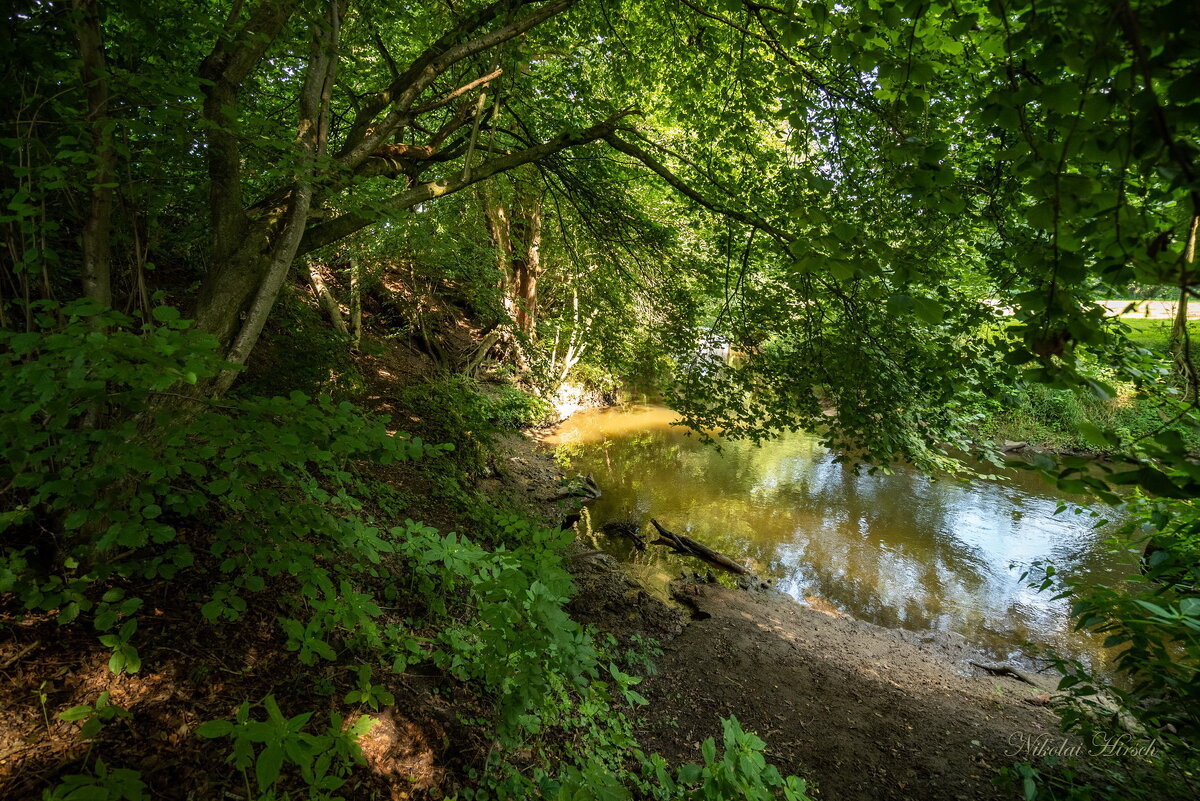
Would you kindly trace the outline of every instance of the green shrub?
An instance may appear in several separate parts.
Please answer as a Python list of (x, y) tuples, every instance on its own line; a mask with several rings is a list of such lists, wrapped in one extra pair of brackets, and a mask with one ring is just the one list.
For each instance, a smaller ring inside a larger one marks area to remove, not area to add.
[(1112, 545), (1119, 550), (1143, 554), (1144, 574), (1119, 585), (1086, 584), (1076, 577), (1057, 574), (1052, 566), (1043, 567), (1036, 586), (1042, 590), (1057, 589), (1059, 599), (1069, 598), (1076, 629), (1104, 637), (1103, 647), (1115, 649), (1116, 681), (1101, 681), (1089, 667), (1076, 660), (1054, 658), (1064, 696), (1058, 707), (1063, 730), (1077, 734), (1093, 756), (1085, 761), (1055, 759), (1040, 765), (1021, 763), (1002, 772), (1000, 781), (1021, 785), (1026, 799), (1145, 799), (1185, 798), (1194, 795), (1194, 778), (1200, 771), (1200, 757), (1194, 747), (1200, 736), (1200, 512), (1194, 500), (1149, 500), (1136, 497), (1130, 501), (1130, 521), (1113, 536)]
[(474, 379), (463, 376), (452, 376), (406, 387), (398, 393), (397, 401), (422, 419), (429, 437), (454, 444), (458, 464), (472, 474), (483, 468), (497, 435), (538, 424), (550, 414), (549, 403), (513, 386), (489, 388)]
[(517, 430), (542, 425), (553, 415), (553, 408), (549, 402), (514, 386), (502, 386), (490, 396), (490, 417), (493, 424), (498, 430)]
[[(195, 730), (198, 736), (210, 739), (230, 737), (234, 744), (228, 759), (243, 775), (248, 798), (269, 799), (280, 798), (273, 792), (284, 776), (284, 766), (293, 768), (307, 787), (309, 801), (341, 801), (333, 793), (345, 784), (346, 778), (355, 765), (364, 763), (357, 741), (375, 722), (371, 717), (361, 716), (349, 727), (340, 715), (331, 712), (328, 726), (319, 735), (304, 731), (313, 717), (312, 711), (285, 718), (274, 696), (268, 694), (261, 704), (267, 715), (264, 720), (251, 719), (251, 705), (247, 702), (240, 706), (233, 721), (216, 720), (203, 723)], [(251, 790), (251, 768), (258, 793)]]

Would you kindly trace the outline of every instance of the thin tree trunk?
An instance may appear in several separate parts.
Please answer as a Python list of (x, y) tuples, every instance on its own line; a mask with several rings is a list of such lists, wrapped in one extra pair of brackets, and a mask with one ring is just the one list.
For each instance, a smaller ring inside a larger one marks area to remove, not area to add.
[(316, 263), (311, 261), (308, 266), (308, 275), (320, 305), (327, 315), (335, 329), (342, 334), (348, 337), (349, 333), (338, 303), (324, 280)]
[(535, 187), (523, 186), (519, 191), (515, 214), (512, 219), (512, 242), (511, 269), (513, 293), (514, 318), (517, 328), (526, 336), (532, 338), (535, 330), (537, 311), (537, 283), (540, 270), (540, 250), (542, 227), (542, 200)]
[(512, 316), (509, 270), (511, 254), (510, 223), (508, 213), (504, 205), (495, 195), (495, 188), (486, 187), (481, 194), (484, 208), (484, 220), (491, 242), (496, 250), (501, 294), (507, 312)]
[(360, 347), (362, 336), (362, 267), (359, 259), (353, 258), (350, 263), (350, 306), (352, 341), (352, 347), (355, 351)]
[(1180, 293), (1173, 325), (1171, 341), (1174, 354), (1176, 370), (1183, 376), (1185, 383), (1184, 392), (1185, 400), (1193, 402), (1200, 390), (1200, 380), (1192, 354), (1188, 326), (1188, 306), (1190, 291), (1190, 285), (1194, 279), (1193, 271), (1196, 257), (1197, 234), (1200, 227), (1200, 211), (1192, 215), (1185, 246), (1184, 263), (1180, 285)]
[(111, 270), (111, 229), (117, 157), (113, 142), (113, 124), (109, 114), (109, 86), (102, 32), (96, 0), (73, 0), (76, 22), (75, 32), (81, 59), (81, 77), (86, 88), (95, 173), (92, 177), (90, 208), (82, 230), (82, 288), (86, 297), (105, 307), (112, 307)]

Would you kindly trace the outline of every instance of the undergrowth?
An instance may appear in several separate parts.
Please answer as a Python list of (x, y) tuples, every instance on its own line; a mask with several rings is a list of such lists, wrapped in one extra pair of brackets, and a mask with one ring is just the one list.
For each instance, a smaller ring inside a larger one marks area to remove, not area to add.
[[(618, 648), (575, 623), (563, 609), (574, 588), (559, 554), (571, 536), (475, 501), (473, 532), (443, 532), (401, 514), (369, 464), (446, 460), (472, 442), (482, 450), (493, 432), (534, 419), (538, 405), (510, 392), (488, 394), (470, 382), (448, 379), (429, 389), (426, 410), (457, 436), (457, 450), (392, 431), (351, 404), (295, 391), (282, 398), (247, 395), (217, 403), (198, 397), (191, 388), (224, 368), (211, 339), (197, 333), (170, 307), (158, 307), (149, 321), (77, 305), (42, 304), (36, 333), (0, 332), (0, 596), (32, 615), (52, 614), (60, 627), (91, 632), (110, 653), (109, 670), (117, 676), (154, 668), (143, 661), (147, 593), (167, 584), (198, 594), (189, 625), (219, 633), (252, 613), (273, 616), (278, 640), (303, 672), (324, 664), (344, 665), (356, 681), (339, 706), (317, 719), (315, 709), (283, 709), (274, 695), (246, 699), (229, 718), (204, 722), (191, 736), (228, 743), (229, 763), (247, 798), (334, 798), (361, 761), (356, 740), (375, 723), (371, 713), (395, 701), (381, 677), (429, 661), (484, 699), (492, 712), (479, 722), (499, 746), (473, 776), (463, 798), (651, 799), (806, 798), (804, 782), (765, 765), (762, 741), (726, 720), (723, 744), (704, 743), (704, 763), (670, 772), (661, 759), (638, 749), (626, 712), (644, 702)], [(112, 724), (139, 715), (101, 695), (95, 702), (53, 711), (93, 744), (80, 764), (45, 792), (45, 799), (142, 799), (150, 792), (138, 771), (105, 760)], [(507, 757), (519, 748), (531, 756), (519, 766)]]

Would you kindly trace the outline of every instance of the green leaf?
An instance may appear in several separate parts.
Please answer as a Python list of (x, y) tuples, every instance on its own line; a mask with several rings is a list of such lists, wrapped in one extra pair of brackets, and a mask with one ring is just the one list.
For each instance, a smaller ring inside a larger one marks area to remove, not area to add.
[(228, 736), (234, 729), (234, 725), (231, 721), (225, 720), (212, 720), (200, 724), (195, 730), (195, 734), (200, 737), (209, 739), (213, 739)]
[(1148, 601), (1140, 599), (1136, 599), (1137, 604), (1158, 617), (1167, 618), (1173, 617), (1169, 611), (1158, 605)]
[(912, 296), (914, 314), (923, 321), (931, 325), (936, 325), (941, 323), (944, 318), (944, 313), (942, 307), (938, 304), (925, 298), (918, 296)]
[(93, 707), (89, 705), (80, 705), (69, 708), (59, 715), (60, 720), (70, 722), (84, 719), (92, 715), (95, 711)]
[(255, 774), (260, 792), (265, 792), (279, 777), (281, 771), (284, 755), (282, 749), (278, 746), (273, 744), (267, 746), (259, 756), (255, 765)]

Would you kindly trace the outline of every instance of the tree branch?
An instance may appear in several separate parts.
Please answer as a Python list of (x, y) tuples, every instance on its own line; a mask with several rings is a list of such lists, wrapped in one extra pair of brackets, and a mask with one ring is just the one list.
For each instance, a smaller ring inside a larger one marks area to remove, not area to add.
[[(363, 163), (386, 139), (411, 122), (416, 115), (411, 108), (418, 97), (445, 71), (459, 61), (489, 49), (522, 34), (572, 6), (578, 0), (552, 0), (530, 14), (493, 31), (464, 42), (456, 43), (467, 34), (480, 28), (511, 7), (513, 0), (499, 0), (467, 17), (428, 48), (384, 90), (368, 101), (356, 118), (345, 144), (337, 155), (339, 163), (345, 168), (353, 170)], [(389, 106), (393, 109), (380, 120), (375, 119)], [(523, 5), (536, 0), (522, 0)]]
[(637, 146), (620, 138), (615, 131), (603, 137), (613, 148), (636, 159), (658, 175), (679, 192), (690, 199), (713, 212), (733, 219), (758, 229), (784, 243), (789, 243), (795, 240), (793, 235), (763, 220), (752, 214), (733, 209), (710, 200), (699, 192), (689, 186), (649, 153)]
[[(567, 131), (544, 143), (501, 157), (492, 159), (475, 167), (468, 176), (458, 176), (419, 184), (395, 196), (388, 205), (393, 211), (401, 211), (433, 199), (452, 194), (492, 176), (541, 159), (565, 149), (604, 139), (612, 133), (621, 119), (637, 112), (633, 109), (626, 109), (591, 127), (580, 131)], [(312, 227), (305, 234), (297, 255), (307, 253), (345, 237), (375, 222), (376, 218), (350, 213)]]

